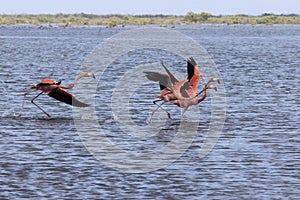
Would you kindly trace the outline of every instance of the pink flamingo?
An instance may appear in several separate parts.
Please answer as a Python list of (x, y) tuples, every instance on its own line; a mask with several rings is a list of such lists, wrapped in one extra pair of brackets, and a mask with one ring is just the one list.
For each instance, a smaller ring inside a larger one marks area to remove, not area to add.
[[(50, 118), (51, 118), (50, 114), (47, 113), (47, 112), (34, 102), (34, 100), (40, 96), (41, 94), (45, 93), (51, 97), (55, 99), (73, 106), (80, 107), (85, 107), (89, 106), (89, 105), (80, 101), (74, 96), (63, 89), (70, 89), (74, 87), (78, 81), (80, 79), (84, 77), (93, 77), (95, 80), (95, 77), (93, 73), (84, 73), (76, 78), (73, 84), (72, 84), (68, 86), (61, 85), (61, 81), (57, 82), (55, 80), (49, 79), (44, 79), (38, 84), (31, 87), (29, 88), (32, 90), (39, 90), (43, 91), (41, 92), (30, 101), (45, 114)], [(29, 92), (25, 92), (27, 93), (24, 93), (24, 97), (21, 110), (18, 116), (19, 117), (21, 117), (23, 111), (25, 100), (26, 95), (30, 93)]]
[[(197, 87), (201, 77), (200, 70), (197, 64), (194, 59), (191, 57), (187, 59), (187, 70), (188, 78), (185, 80), (179, 81), (167, 68), (162, 62), (162, 65), (168, 74), (157, 72), (144, 72), (147, 78), (152, 81), (159, 82), (160, 88), (161, 90), (160, 95), (157, 96), (158, 100), (152, 102), (158, 106), (151, 114), (151, 119), (154, 113), (160, 108), (167, 113), (169, 118), (171, 118), (170, 113), (162, 107), (163, 104), (168, 103), (176, 105), (182, 108), (184, 108), (183, 113), (187, 110), (190, 105), (196, 105), (203, 101), (207, 96), (206, 89), (213, 89), (217, 90), (217, 87), (209, 83), (216, 82), (220, 83), (219, 79), (215, 78), (211, 78), (205, 85), (205, 86), (201, 91), (197, 93)], [(157, 104), (158, 101), (164, 101), (163, 103)], [(203, 93), (204, 93), (200, 99), (198, 96)]]

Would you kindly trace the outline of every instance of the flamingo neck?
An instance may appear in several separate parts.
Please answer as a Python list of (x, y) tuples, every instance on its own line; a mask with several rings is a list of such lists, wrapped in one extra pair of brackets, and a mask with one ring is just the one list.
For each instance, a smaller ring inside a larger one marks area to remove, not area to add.
[(197, 98), (197, 102), (198, 104), (204, 100), (205, 100), (207, 96), (206, 89), (206, 87), (203, 91), (204, 93), (201, 98)]
[(68, 86), (64, 86), (62, 85), (59, 87), (66, 89), (70, 89), (74, 87), (81, 78), (87, 76), (85, 74), (78, 76), (74, 81), (74, 83)]

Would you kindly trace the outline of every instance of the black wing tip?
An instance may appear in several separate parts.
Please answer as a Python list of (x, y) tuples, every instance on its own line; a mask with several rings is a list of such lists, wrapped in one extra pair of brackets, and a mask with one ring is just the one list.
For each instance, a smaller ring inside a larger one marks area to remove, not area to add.
[(87, 107), (91, 105), (84, 103), (80, 101), (72, 95), (62, 90), (63, 91), (53, 91), (48, 94), (51, 97), (59, 101), (63, 102), (72, 106), (79, 107)]
[(72, 99), (71, 105), (77, 107), (88, 107), (91, 105), (82, 102), (76, 98), (74, 96)]
[(196, 65), (197, 67), (197, 62), (195, 61), (193, 57), (189, 57), (187, 60), (188, 64), (190, 64), (195, 67)]
[(89, 107), (90, 105), (91, 104), (87, 104), (82, 102), (74, 102), (73, 100), (72, 105), (72, 106), (79, 107)]

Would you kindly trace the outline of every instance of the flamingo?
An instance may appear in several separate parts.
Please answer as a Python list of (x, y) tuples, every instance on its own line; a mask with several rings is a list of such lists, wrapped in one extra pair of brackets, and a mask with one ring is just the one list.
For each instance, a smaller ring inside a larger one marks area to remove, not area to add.
[[(207, 96), (206, 89), (213, 89), (217, 90), (217, 86), (213, 85), (209, 83), (216, 82), (220, 83), (219, 79), (215, 78), (209, 79), (205, 86), (201, 91), (197, 93), (197, 87), (201, 77), (200, 71), (199, 67), (193, 57), (187, 58), (187, 72), (188, 76), (186, 80), (181, 81), (172, 74), (162, 62), (162, 65), (167, 73), (167, 74), (162, 73), (158, 72), (147, 72), (149, 71), (144, 72), (147, 78), (152, 81), (159, 82), (161, 93), (155, 98), (160, 98), (152, 102), (158, 106), (152, 113), (150, 120), (156, 111), (160, 108), (168, 114), (168, 118), (171, 118), (171, 114), (167, 110), (162, 107), (163, 104), (168, 103), (176, 105), (184, 109), (182, 115), (187, 110), (190, 105), (196, 105), (203, 101)], [(157, 104), (158, 101), (164, 101), (160, 104)], [(198, 98), (198, 96), (203, 93), (202, 97)]]
[[(89, 72), (81, 75), (77, 77), (71, 85), (67, 86), (61, 85), (61, 81), (57, 82), (54, 80), (48, 78), (44, 79), (39, 83), (36, 85), (30, 87), (30, 90), (39, 90), (43, 91), (41, 92), (30, 101), (45, 114), (50, 118), (51, 118), (50, 114), (47, 113), (47, 112), (34, 102), (34, 100), (44, 93), (55, 99), (70, 105), (78, 107), (86, 107), (90, 105), (79, 101), (75, 96), (62, 89), (70, 89), (74, 87), (79, 80), (80, 79), (84, 77), (91, 77), (95, 78), (94, 74)], [(31, 92), (26, 92), (25, 94), (24, 92), (24, 97), (21, 110), (18, 116), (19, 117), (21, 117), (23, 110), (25, 101), (25, 97)]]

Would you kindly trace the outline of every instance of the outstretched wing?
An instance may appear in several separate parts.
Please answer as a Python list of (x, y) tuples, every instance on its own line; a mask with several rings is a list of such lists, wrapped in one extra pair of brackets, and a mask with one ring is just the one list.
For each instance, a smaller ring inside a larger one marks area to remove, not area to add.
[(170, 87), (171, 82), (170, 77), (166, 74), (165, 74), (158, 72), (146, 72), (148, 71), (144, 72), (146, 77), (150, 80), (152, 81), (159, 82), (160, 88), (162, 90), (167, 87)]
[(193, 90), (196, 92), (197, 88), (200, 78), (200, 70), (196, 62), (193, 58), (194, 57), (191, 57), (187, 59), (187, 68), (188, 76), (188, 80)]
[(165, 63), (161, 62), (162, 65), (168, 74), (170, 78), (170, 80), (173, 85), (177, 82), (179, 82), (179, 81), (167, 68), (164, 64)]
[(88, 107), (89, 105), (82, 102), (77, 99), (71, 94), (59, 88), (47, 94), (51, 97), (55, 99), (68, 104), (73, 106), (80, 107)]

